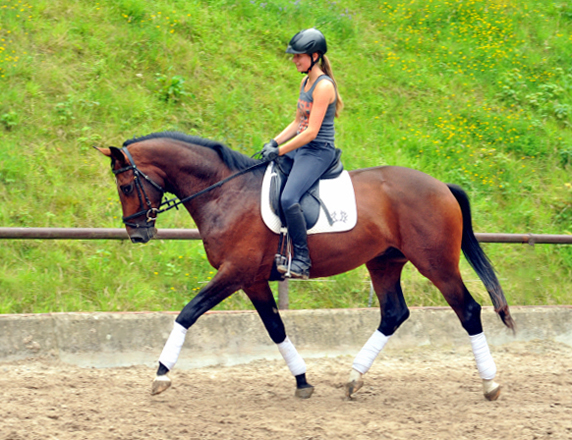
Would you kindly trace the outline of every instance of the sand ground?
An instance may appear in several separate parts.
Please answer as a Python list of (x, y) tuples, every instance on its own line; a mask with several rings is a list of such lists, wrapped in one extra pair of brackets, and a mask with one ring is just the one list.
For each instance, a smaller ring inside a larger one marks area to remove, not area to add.
[(174, 386), (159, 396), (150, 396), (150, 388), (155, 369), (144, 367), (95, 369), (77, 367), (46, 359), (0, 363), (0, 440), (67, 439), (217, 439), (312, 440), (333, 439), (424, 439), (572, 439), (572, 347), (554, 342), (535, 341), (496, 347), (492, 350), (498, 369), (497, 381), (503, 385), (503, 391), (498, 401), (489, 403), (484, 398), (470, 347), (459, 349), (420, 348), (404, 352), (388, 350), (381, 354), (366, 377), (364, 388), (350, 401), (344, 399), (344, 387), (352, 360), (349, 356), (307, 360), (309, 382), (317, 387), (310, 400), (301, 400), (294, 397), (295, 381), (282, 361), (258, 361), (241, 366), (208, 368), (183, 371), (175, 369), (170, 373)]

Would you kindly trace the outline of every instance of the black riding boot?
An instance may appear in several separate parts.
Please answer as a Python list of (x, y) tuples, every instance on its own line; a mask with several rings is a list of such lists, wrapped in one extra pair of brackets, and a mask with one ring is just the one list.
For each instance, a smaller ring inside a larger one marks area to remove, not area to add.
[[(309, 269), (311, 265), (307, 242), (307, 237), (306, 222), (299, 204), (294, 204), (285, 211), (285, 215), (287, 224), (288, 232), (292, 240), (294, 253), (290, 267), (290, 271), (292, 278), (296, 278), (309, 279)], [(288, 269), (287, 265), (278, 265), (277, 270), (281, 273), (287, 273)]]

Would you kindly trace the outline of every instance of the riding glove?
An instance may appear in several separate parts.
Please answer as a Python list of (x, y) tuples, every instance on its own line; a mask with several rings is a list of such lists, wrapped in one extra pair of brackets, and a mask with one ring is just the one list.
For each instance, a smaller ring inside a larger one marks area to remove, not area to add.
[(273, 139), (270, 140), (270, 141), (265, 144), (264, 144), (263, 148), (261, 152), (262, 159), (266, 161), (270, 161), (276, 159), (279, 155), (279, 151), (277, 142)]

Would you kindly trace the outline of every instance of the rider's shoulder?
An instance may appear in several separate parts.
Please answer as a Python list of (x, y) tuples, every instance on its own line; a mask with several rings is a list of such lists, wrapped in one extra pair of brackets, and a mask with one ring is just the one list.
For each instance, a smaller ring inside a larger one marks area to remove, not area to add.
[(323, 93), (327, 93), (335, 91), (335, 87), (332, 81), (328, 77), (324, 75), (320, 81), (318, 81), (315, 87), (314, 92)]

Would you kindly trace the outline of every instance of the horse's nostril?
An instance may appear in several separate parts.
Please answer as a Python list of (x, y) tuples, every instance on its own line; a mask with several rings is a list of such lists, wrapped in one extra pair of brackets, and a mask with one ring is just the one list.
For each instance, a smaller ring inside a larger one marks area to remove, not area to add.
[(143, 237), (137, 236), (130, 236), (132, 243), (145, 243), (145, 241)]
[(132, 243), (143, 243), (143, 244), (148, 242), (153, 238), (155, 230), (154, 228), (137, 228), (132, 230), (128, 230), (129, 236)]

